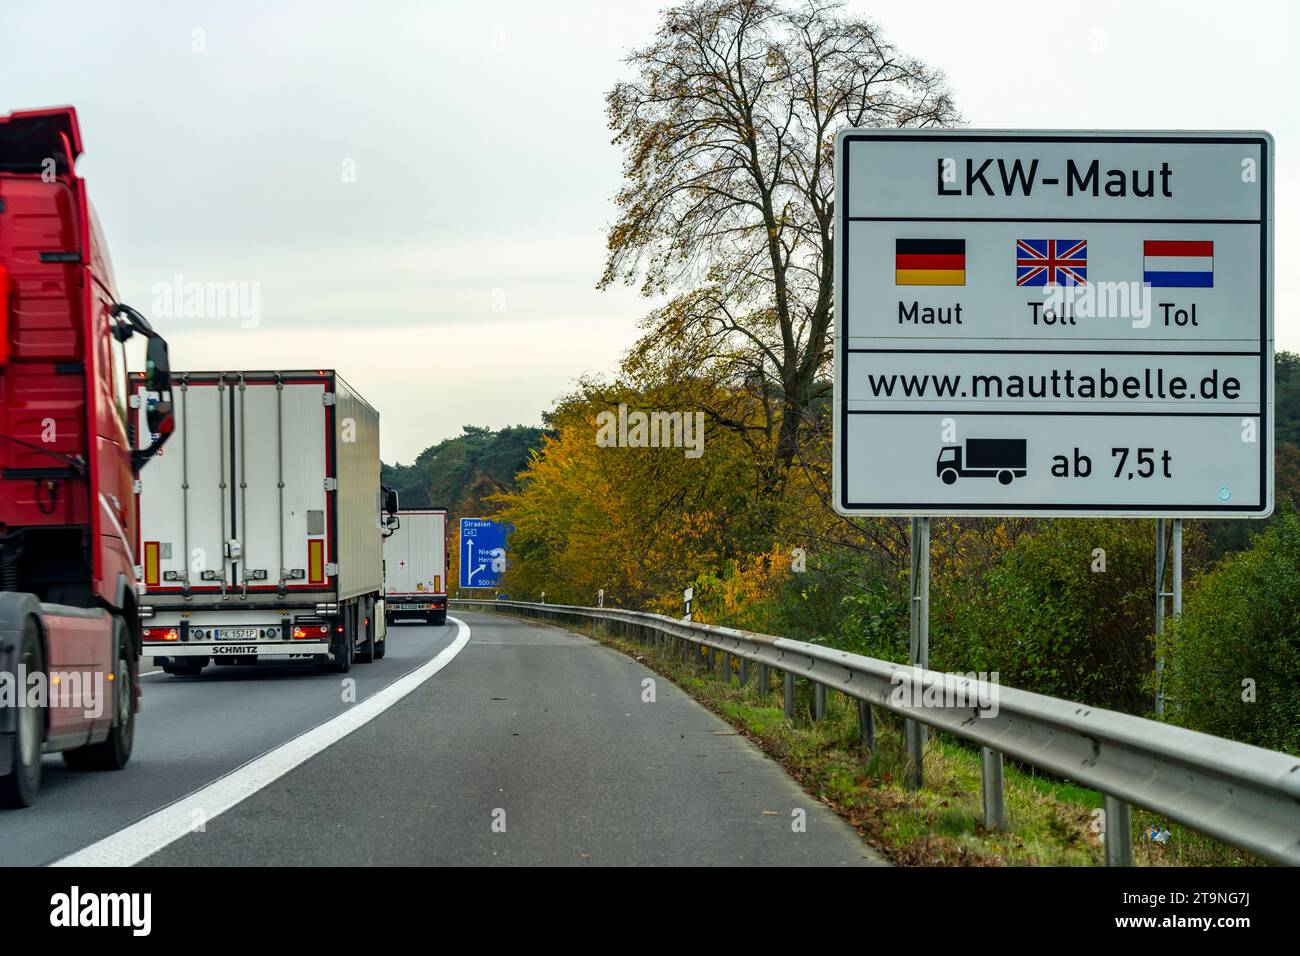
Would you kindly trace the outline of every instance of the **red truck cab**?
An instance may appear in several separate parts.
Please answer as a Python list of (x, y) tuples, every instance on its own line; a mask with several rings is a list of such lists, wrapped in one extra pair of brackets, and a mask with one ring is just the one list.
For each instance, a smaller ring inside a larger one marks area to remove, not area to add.
[[(0, 115), (0, 804), (28, 806), (39, 788), (42, 753), (62, 752), (72, 768), (121, 768), (130, 757), (139, 691), (138, 558), (135, 554), (135, 473), (164, 442), (170, 429), (170, 382), (166, 344), (137, 312), (118, 303), (106, 245), (75, 165), (82, 148), (75, 110), (65, 107)], [(132, 451), (124, 342), (136, 333), (146, 336), (150, 441), (144, 451)]]

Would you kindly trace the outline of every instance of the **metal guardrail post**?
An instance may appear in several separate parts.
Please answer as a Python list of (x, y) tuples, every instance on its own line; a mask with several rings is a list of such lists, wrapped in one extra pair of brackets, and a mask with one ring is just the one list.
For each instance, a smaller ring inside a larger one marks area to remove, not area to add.
[(1006, 822), (1003, 761), (1002, 753), (987, 747), (982, 747), (982, 780), (983, 820), (985, 829), (991, 831), (1006, 831)]
[(815, 683), (815, 713), (814, 717), (817, 722), (824, 720), (827, 710), (827, 689), (825, 685), (820, 683)]
[(915, 720), (907, 719), (904, 722), (904, 735), (906, 751), (908, 755), (907, 768), (907, 785), (909, 789), (915, 790), (923, 788), (924, 780), (923, 763), (921, 757), (924, 747), (923, 726)]
[(727, 651), (722, 652), (721, 673), (721, 678), (724, 684), (730, 684), (731, 680), (731, 654)]
[(874, 715), (870, 704), (863, 700), (858, 700), (858, 706), (861, 746), (868, 751), (874, 751), (875, 745)]
[(1128, 803), (1110, 795), (1104, 795), (1103, 803), (1104, 811), (1104, 857), (1106, 866), (1121, 866), (1128, 867), (1133, 865), (1132, 808)]
[(787, 670), (784, 674), (784, 716), (788, 719), (793, 719), (794, 715), (795, 683), (795, 675)]
[(770, 666), (766, 663), (760, 661), (758, 675), (758, 684), (757, 688), (758, 692), (761, 696), (766, 696), (770, 691), (771, 678), (770, 671)]
[(749, 663), (748, 659), (744, 657), (739, 657), (739, 682), (742, 687), (748, 685), (749, 671)]

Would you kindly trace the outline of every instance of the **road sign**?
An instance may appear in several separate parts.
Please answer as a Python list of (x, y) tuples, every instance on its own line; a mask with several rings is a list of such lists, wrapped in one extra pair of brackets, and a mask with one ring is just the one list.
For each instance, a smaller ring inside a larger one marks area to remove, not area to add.
[(466, 588), (497, 587), (506, 568), (506, 555), (507, 537), (513, 529), (511, 525), (478, 518), (461, 518), (460, 523), (460, 566), (459, 587)]
[(1218, 133), (847, 130), (836, 141), (835, 503), (840, 513), (938, 515), (1264, 516), (1272, 510), (1273, 212), (1273, 139), (1266, 133)]

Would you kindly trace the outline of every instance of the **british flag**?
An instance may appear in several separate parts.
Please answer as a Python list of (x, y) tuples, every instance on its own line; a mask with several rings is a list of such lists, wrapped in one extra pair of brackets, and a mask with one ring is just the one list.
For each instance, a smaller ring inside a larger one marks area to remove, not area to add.
[(1016, 242), (1016, 286), (1076, 285), (1085, 284), (1087, 279), (1087, 240), (1022, 240)]

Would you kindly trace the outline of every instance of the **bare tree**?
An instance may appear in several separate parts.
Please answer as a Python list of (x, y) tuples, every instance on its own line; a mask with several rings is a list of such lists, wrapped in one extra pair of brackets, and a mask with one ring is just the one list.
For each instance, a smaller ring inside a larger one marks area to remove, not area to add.
[(637, 78), (619, 84), (607, 95), (607, 116), (623, 150), (625, 184), (616, 198), (620, 216), (608, 235), (609, 254), (601, 284), (641, 282), (646, 295), (673, 295), (667, 306), (651, 313), (625, 367), (639, 375), (710, 377), (761, 394), (762, 402), (776, 406), (767, 422), (776, 432), (776, 464), (783, 470), (798, 456), (801, 425), (815, 419), (831, 351), (833, 308), (833, 145), (840, 127), (934, 127), (959, 121), (943, 76), (885, 43), (875, 23), (846, 16), (839, 2), (791, 4), (777, 0), (695, 0), (666, 11), (654, 42), (627, 58)]

